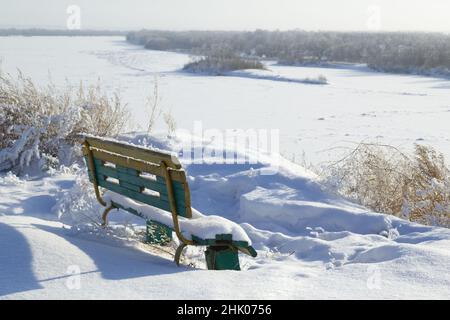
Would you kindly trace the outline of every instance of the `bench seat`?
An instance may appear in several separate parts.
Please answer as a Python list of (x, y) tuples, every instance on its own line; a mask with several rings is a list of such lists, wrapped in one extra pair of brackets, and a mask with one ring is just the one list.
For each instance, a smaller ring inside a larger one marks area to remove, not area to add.
[[(192, 208), (192, 219), (187, 219), (180, 216), (179, 224), (183, 235), (188, 239), (194, 241), (197, 245), (212, 246), (228, 241), (244, 253), (254, 257), (257, 255), (253, 247), (251, 247), (251, 241), (241, 226), (229, 220), (219, 216), (212, 215), (206, 216)], [(131, 199), (111, 191), (107, 190), (102, 197), (108, 204), (116, 208), (125, 210), (147, 220), (159, 223), (173, 230), (173, 222), (171, 214), (166, 211), (140, 203)]]

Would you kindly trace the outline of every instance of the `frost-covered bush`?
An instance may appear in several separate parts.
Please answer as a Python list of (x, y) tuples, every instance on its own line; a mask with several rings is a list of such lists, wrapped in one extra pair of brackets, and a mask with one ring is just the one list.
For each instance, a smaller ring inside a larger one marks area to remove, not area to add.
[(385, 145), (361, 143), (341, 160), (329, 165), (324, 173), (327, 185), (341, 194), (355, 201), (376, 211), (400, 216), (409, 220), (425, 224), (436, 225), (450, 227), (450, 172), (445, 162), (443, 155), (437, 152), (433, 148), (421, 145), (415, 145), (414, 155), (410, 156), (391, 146)]
[(77, 154), (74, 149), (77, 134), (84, 132), (102, 136), (114, 136), (121, 132), (127, 122), (128, 116), (126, 108), (121, 101), (119, 96), (115, 95), (111, 98), (104, 94), (99, 87), (90, 87), (86, 89), (81, 85), (78, 90), (69, 89), (59, 90), (53, 85), (43, 88), (38, 88), (31, 80), (20, 73), (16, 79), (6, 74), (0, 73), (0, 171), (12, 169), (18, 171), (36, 164), (41, 168), (56, 166), (59, 163), (73, 160), (73, 156)]
[(56, 197), (56, 203), (51, 210), (65, 226), (71, 226), (66, 229), (68, 233), (110, 243), (113, 241), (117, 244), (129, 245), (137, 241), (143, 241), (145, 226), (136, 224), (133, 215), (115, 210), (112, 211), (108, 219), (110, 223), (106, 228), (102, 226), (102, 221), (101, 217), (104, 209), (97, 201), (92, 185), (87, 176), (85, 169), (74, 165), (67, 169), (70, 173), (75, 175), (74, 185), (70, 189), (61, 191)]
[(304, 79), (304, 82), (314, 84), (328, 84), (328, 80), (324, 75), (320, 75), (315, 78), (311, 78), (309, 77)]
[(183, 70), (190, 72), (201, 73), (210, 73), (219, 74), (232, 71), (250, 69), (265, 69), (263, 64), (259, 61), (255, 59), (247, 58), (235, 54), (232, 49), (226, 46), (216, 45), (206, 51), (206, 54), (200, 58), (194, 58), (194, 60), (184, 66)]
[[(62, 222), (73, 227), (79, 231), (87, 231), (97, 233), (102, 233), (104, 228), (102, 226), (102, 214), (105, 209), (97, 200), (91, 183), (88, 178), (85, 168), (81, 168), (75, 164), (66, 170), (75, 175), (74, 184), (70, 189), (60, 192), (56, 198), (56, 203), (52, 209), (53, 213), (55, 213)], [(117, 235), (124, 232), (123, 228), (129, 229), (125, 231), (129, 236), (134, 234), (136, 230), (132, 223), (134, 216), (125, 212), (120, 212), (114, 209), (110, 215), (110, 220), (115, 221), (114, 226), (111, 225), (108, 232), (113, 232)]]
[(101, 226), (101, 213), (102, 207), (97, 200), (91, 183), (88, 178), (83, 169), (83, 170), (78, 170), (73, 187), (67, 191), (57, 195), (56, 204), (53, 208), (54, 212), (62, 222), (71, 225), (87, 224)]
[(228, 72), (232, 71), (250, 69), (264, 69), (264, 65), (260, 62), (256, 60), (248, 59), (237, 57), (221, 57), (207, 56), (191, 62), (187, 64), (183, 67), (183, 70), (196, 73), (207, 73), (220, 74), (224, 72)]
[(406, 194), (402, 208), (402, 215), (410, 220), (428, 224), (450, 227), (450, 171), (442, 154), (437, 152), (432, 148), (420, 145), (416, 145), (412, 171), (412, 178), (410, 182), (406, 187)]

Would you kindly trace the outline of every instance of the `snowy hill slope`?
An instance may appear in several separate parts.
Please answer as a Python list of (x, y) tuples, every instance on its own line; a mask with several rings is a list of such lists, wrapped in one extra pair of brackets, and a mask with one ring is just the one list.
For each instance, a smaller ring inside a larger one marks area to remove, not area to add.
[[(225, 271), (221, 272), (203, 270), (202, 248), (189, 248), (184, 266), (176, 267), (169, 254), (159, 252), (138, 242), (135, 233), (144, 222), (126, 213), (111, 212), (111, 229), (102, 230), (94, 226), (100, 210), (83, 170), (69, 169), (53, 172), (43, 177), (32, 179), (19, 179), (11, 175), (2, 175), (0, 181), (0, 298), (84, 298), (189, 299), (320, 298), (450, 298), (450, 230), (417, 225), (394, 217), (371, 212), (324, 191), (313, 174), (303, 168), (282, 159), (273, 175), (261, 175), (262, 171), (274, 166), (268, 158), (256, 165), (213, 165), (182, 163), (189, 175), (193, 207), (206, 215), (216, 214), (239, 223), (248, 234), (258, 252), (257, 259), (241, 256), (242, 272)], [(169, 150), (177, 150), (180, 141), (161, 139), (149, 139), (144, 135), (133, 133), (120, 138), (129, 142)], [(194, 263), (195, 268), (187, 266), (188, 261)], [(212, 147), (210, 143), (204, 143), (205, 148)]]

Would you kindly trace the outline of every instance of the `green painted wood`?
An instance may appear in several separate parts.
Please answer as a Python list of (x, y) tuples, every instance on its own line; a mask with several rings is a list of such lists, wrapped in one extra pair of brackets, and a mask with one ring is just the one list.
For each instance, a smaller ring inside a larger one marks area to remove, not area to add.
[(225, 246), (209, 246), (205, 252), (205, 257), (207, 264), (208, 270), (234, 270), (238, 271), (241, 270), (240, 267), (238, 255), (238, 251), (234, 248)]
[(170, 211), (169, 203), (162, 200), (158, 197), (147, 195), (127, 189), (119, 185), (102, 179), (98, 179), (98, 184), (100, 186), (129, 198), (152, 206), (168, 211)]
[(109, 176), (139, 187), (143, 187), (149, 189), (159, 192), (161, 194), (167, 195), (167, 190), (166, 186), (154, 182), (148, 179), (142, 178), (138, 176), (134, 176), (123, 173), (118, 171), (113, 168), (102, 166), (96, 166), (97, 173), (101, 175)]
[(230, 234), (218, 234), (215, 239), (202, 239), (198, 237), (194, 236), (193, 237), (193, 241), (202, 245), (219, 245), (224, 243), (228, 243), (233, 245), (237, 247), (249, 247), (248, 242), (244, 241), (238, 241), (232, 240), (232, 235)]
[(128, 175), (135, 176), (135, 177), (139, 176), (140, 172), (134, 169), (124, 167), (117, 165), (116, 166), (115, 170), (121, 173), (127, 174)]
[(151, 220), (147, 220), (146, 227), (146, 239), (148, 243), (163, 245), (165, 245), (172, 241), (172, 234), (173, 230), (169, 227), (159, 222)]
[(233, 240), (232, 242), (235, 246), (240, 247), (247, 247), (249, 246), (247, 241), (235, 241)]
[[(185, 189), (182, 183), (181, 183), (177, 181), (172, 181), (172, 184), (173, 192), (177, 208), (177, 211), (179, 215), (186, 217), (186, 213), (185, 215), (186, 210), (185, 206), (186, 206), (185, 202), (186, 196)], [(164, 178), (160, 177), (157, 177), (157, 182), (159, 183), (163, 183), (165, 187), (165, 182)], [(169, 201), (168, 199), (167, 197), (167, 201)]]
[(218, 234), (220, 235), (216, 235), (216, 239), (202, 239), (192, 234), (192, 239), (196, 245), (211, 246), (222, 246), (225, 244), (232, 246), (238, 249), (244, 253), (253, 257), (257, 257), (257, 252), (253, 247), (248, 245), (248, 242), (244, 241), (224, 240), (225, 239), (229, 239), (233, 236), (230, 234), (224, 235)]
[[(126, 171), (120, 170), (120, 171), (115, 168), (104, 166), (100, 160), (96, 159), (95, 162), (96, 171), (101, 174), (121, 180), (123, 180), (131, 184), (139, 186), (144, 186), (145, 188), (153, 190), (163, 194), (167, 195), (167, 189), (164, 178), (158, 176), (156, 180), (145, 178), (131, 174), (126, 173)], [(184, 195), (184, 188), (182, 184), (178, 181), (174, 181), (173, 184), (175, 194)], [(136, 172), (136, 170), (130, 169)]]
[(123, 180), (119, 180), (119, 185), (127, 189), (137, 192), (142, 192), (143, 187), (140, 187), (136, 185), (132, 184), (129, 183)]
[[(113, 167), (105, 166), (103, 161), (98, 159), (94, 159), (95, 170), (97, 174), (97, 180), (100, 186), (129, 197), (133, 199), (162, 209), (170, 212), (169, 202), (164, 177), (156, 176), (156, 180), (151, 180), (147, 178), (140, 177), (138, 171), (136, 170), (119, 166)], [(186, 210), (185, 197), (186, 197), (183, 184), (177, 181), (173, 181), (172, 183), (176, 205), (178, 215), (186, 217)], [(159, 197), (154, 196), (141, 193), (142, 192), (142, 188), (144, 188), (155, 191), (159, 193)], [(119, 180), (119, 185), (122, 189), (117, 188), (116, 184), (106, 181), (105, 176), (117, 179)], [(93, 182), (92, 173), (88, 169), (89, 178), (91, 182)], [(126, 191), (126, 194), (122, 193), (122, 190), (127, 190), (133, 192), (130, 197), (130, 193)], [(146, 202), (144, 197), (149, 197), (149, 200)], [(135, 193), (139, 193), (141, 195), (132, 195)], [(113, 190), (107, 186), (112, 186)], [(84, 158), (87, 162), (87, 157)]]
[[(170, 207), (167, 198), (152, 195), (148, 194), (142, 193), (138, 190), (134, 190), (135, 186), (131, 185), (117, 184), (106, 180), (104, 177), (100, 176), (97, 180), (99, 185), (100, 186), (130, 198), (134, 200), (158, 207), (159, 208), (170, 212)], [(186, 216), (186, 207), (184, 201), (180, 201), (176, 203), (177, 205), (177, 213), (181, 216)], [(159, 199), (160, 203), (157, 202)], [(133, 188), (128, 188), (131, 186)]]
[[(159, 198), (164, 202), (169, 203), (167, 192), (167, 188), (164, 180), (162, 177), (158, 177), (155, 181), (138, 176), (139, 172), (133, 169), (120, 167), (112, 168), (114, 167), (105, 166), (101, 160), (95, 159), (95, 168), (97, 175), (97, 179), (98, 181), (102, 180), (107, 182), (104, 176), (114, 178), (119, 180), (120, 185), (126, 189), (136, 192), (142, 192), (141, 188), (144, 187), (147, 189), (155, 191), (159, 193)], [(180, 216), (186, 216), (185, 192), (182, 184), (177, 181), (173, 182), (175, 200), (176, 204), (177, 212)], [(147, 195), (143, 194), (145, 196), (154, 197), (156, 196)], [(105, 184), (102, 185), (99, 181), (100, 186), (105, 187)], [(91, 183), (92, 181), (92, 177), (90, 177)], [(140, 201), (134, 198), (132, 198), (135, 200)], [(160, 208), (162, 207), (158, 206), (156, 207)]]
[(221, 241), (232, 241), (232, 234), (217, 234), (215, 237), (216, 240)]

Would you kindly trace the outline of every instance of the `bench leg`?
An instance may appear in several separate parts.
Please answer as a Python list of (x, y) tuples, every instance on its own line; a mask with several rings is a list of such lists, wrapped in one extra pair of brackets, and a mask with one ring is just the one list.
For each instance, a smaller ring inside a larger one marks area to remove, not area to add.
[(112, 206), (107, 207), (104, 211), (102, 215), (102, 225), (104, 228), (107, 224), (107, 217), (109, 213), (113, 208), (114, 210), (114, 206), (110, 205)]
[(176, 264), (177, 264), (178, 267), (179, 265), (182, 252), (187, 245), (185, 243), (181, 243), (178, 247), (175, 254), (175, 259), (174, 259)]
[(148, 243), (161, 245), (165, 245), (172, 241), (172, 229), (171, 229), (165, 225), (155, 221), (149, 220), (147, 220), (146, 227), (146, 240)]
[(238, 255), (238, 250), (231, 246), (209, 246), (205, 252), (205, 256), (208, 270), (240, 270), (240, 267)]

